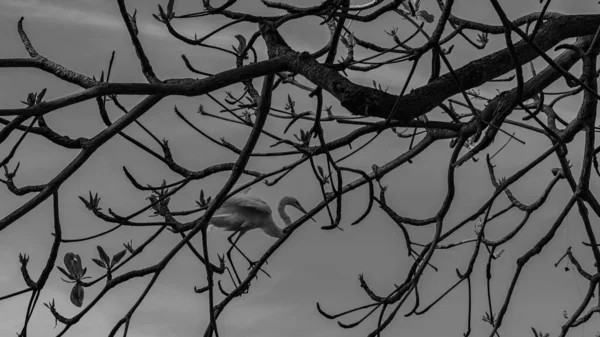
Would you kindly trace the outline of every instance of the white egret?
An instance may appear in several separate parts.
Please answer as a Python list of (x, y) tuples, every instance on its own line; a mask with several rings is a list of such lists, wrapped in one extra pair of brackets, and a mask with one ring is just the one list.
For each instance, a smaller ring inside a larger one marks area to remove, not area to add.
[[(277, 238), (283, 236), (283, 228), (278, 226), (275, 222), (272, 216), (272, 211), (269, 205), (265, 201), (258, 197), (248, 195), (244, 193), (240, 193), (229, 197), (214, 214), (209, 223), (211, 227), (221, 228), (226, 231), (240, 232), (240, 236), (246, 232), (253, 229), (261, 229), (268, 235)], [(292, 222), (290, 217), (285, 210), (285, 206), (291, 206), (296, 208), (306, 214), (307, 212), (300, 204), (298, 200), (292, 197), (286, 196), (279, 201), (278, 210), (279, 215), (283, 221), (285, 227), (289, 226)]]
[[(209, 231), (214, 227), (233, 232), (227, 239), (232, 245), (227, 252), (227, 256), (232, 264), (230, 252), (234, 247), (242, 254), (252, 267), (255, 263), (248, 258), (236, 245), (239, 239), (247, 232), (254, 229), (260, 229), (266, 234), (272, 237), (279, 238), (283, 235), (283, 228), (278, 226), (275, 222), (272, 216), (272, 211), (269, 205), (259, 197), (247, 195), (249, 187), (241, 192), (228, 198), (214, 214), (209, 222)], [(291, 206), (306, 214), (307, 212), (300, 204), (297, 199), (289, 196), (284, 196), (279, 202), (277, 210), (286, 227), (292, 224), (292, 220), (285, 210), (285, 206)], [(233, 242), (233, 237), (238, 234), (237, 238)]]

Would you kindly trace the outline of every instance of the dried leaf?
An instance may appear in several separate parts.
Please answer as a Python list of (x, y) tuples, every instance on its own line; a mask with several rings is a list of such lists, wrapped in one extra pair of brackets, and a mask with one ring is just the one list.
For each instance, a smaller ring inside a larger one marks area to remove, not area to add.
[(321, 177), (324, 177), (324, 172), (322, 167), (318, 165), (317, 167), (319, 174), (320, 172)]
[(241, 53), (245, 48), (247, 43), (245, 38), (244, 37), (244, 36), (237, 34), (239, 35), (235, 35), (235, 38), (238, 40), (239, 44), (238, 48), (238, 53)]
[(434, 15), (430, 14), (426, 11), (425, 10), (421, 10), (416, 13), (416, 17), (419, 18), (420, 18), (428, 23), (432, 23), (434, 21), (435, 17)]

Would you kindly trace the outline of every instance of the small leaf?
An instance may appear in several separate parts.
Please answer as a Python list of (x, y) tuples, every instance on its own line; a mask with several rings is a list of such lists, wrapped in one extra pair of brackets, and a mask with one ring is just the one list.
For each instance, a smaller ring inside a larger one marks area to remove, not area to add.
[(136, 8), (133, 15), (128, 14), (129, 20), (132, 27), (132, 29), (136, 37), (139, 33), (139, 31), (137, 25), (137, 19), (136, 17), (137, 13), (137, 9)]
[(434, 21), (435, 17), (434, 15), (430, 14), (426, 11), (425, 10), (421, 10), (416, 13), (416, 17), (422, 19), (428, 23), (432, 23)]
[(79, 199), (83, 202), (87, 209), (92, 210), (92, 208), (90, 204), (89, 204), (87, 200), (86, 200), (81, 196), (79, 196)]
[(36, 102), (37, 104), (41, 103), (42, 100), (45, 94), (47, 89), (45, 88), (38, 94), (37, 98), (37, 102)]
[(96, 264), (102, 268), (106, 269), (107, 268), (103, 261), (100, 260), (95, 258), (92, 258), (92, 261), (96, 263)]
[(64, 258), (64, 262), (65, 266), (68, 271), (67, 275), (71, 276), (72, 274), (73, 278), (76, 274), (74, 265), (76, 264), (76, 254), (72, 253), (73, 252), (69, 252), (65, 254)]
[(99, 246), (98, 244), (97, 249), (99, 253), (100, 257), (105, 264), (106, 266), (110, 265), (110, 259), (109, 257), (101, 246)]
[(73, 267), (74, 273), (73, 275), (76, 279), (80, 279), (83, 273), (83, 269), (80, 256), (77, 254), (75, 254), (75, 258), (73, 260)]
[(19, 253), (19, 260), (21, 264), (26, 265), (27, 265), (27, 264), (29, 260), (29, 258), (27, 254), (25, 254)]
[(27, 99), (27, 103), (25, 103), (29, 106), (33, 106), (35, 103), (35, 95), (33, 93), (29, 93)]
[(415, 0), (414, 2), (414, 6), (415, 10), (418, 10), (420, 7), (421, 0)]
[(233, 36), (239, 41), (239, 46), (238, 48), (239, 52), (243, 51), (245, 48), (247, 43), (245, 38), (244, 37), (244, 36), (238, 34), (238, 35)]
[(169, 0), (167, 7), (167, 13), (169, 16), (172, 12), (173, 14), (174, 0)]
[(164, 22), (160, 17), (155, 14), (152, 14), (153, 17), (158, 21), (162, 23), (164, 23)]
[(410, 12), (411, 8), (409, 4), (409, 1), (404, 1), (400, 4), (409, 12)]
[(122, 250), (122, 251), (118, 253), (113, 256), (111, 264), (111, 268), (115, 265), (121, 261), (121, 260), (125, 255), (127, 251), (128, 250)]
[(319, 172), (322, 177), (324, 177), (324, 172), (322, 167), (318, 165), (317, 167)]
[(81, 307), (83, 303), (84, 295), (84, 289), (82, 285), (80, 284), (75, 284), (71, 292), (70, 299), (73, 304), (78, 307)]
[(132, 240), (131, 240), (127, 243), (123, 243), (124, 247), (131, 253), (133, 254), (134, 251), (132, 243)]
[(295, 108), (294, 110), (295, 104), (295, 100), (294, 102), (289, 94), (287, 96), (287, 102), (285, 108), (285, 110), (290, 110), (293, 116), (294, 113), (295, 115)]
[(70, 279), (72, 280), (73, 278), (70, 274), (69, 272), (68, 272), (63, 268), (59, 266), (56, 266), (62, 273)]

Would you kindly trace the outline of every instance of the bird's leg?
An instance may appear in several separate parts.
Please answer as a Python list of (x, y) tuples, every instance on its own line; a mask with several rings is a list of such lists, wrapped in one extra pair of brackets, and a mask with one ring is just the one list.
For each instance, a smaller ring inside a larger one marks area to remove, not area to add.
[[(227, 271), (228, 274), (234, 286), (234, 288), (237, 288), (238, 285), (233, 277), (233, 275), (230, 268), (229, 267), (225, 265), (224, 258), (225, 260), (225, 255), (221, 256), (219, 256), (220, 262), (221, 260), (221, 265), (224, 266), (224, 270)], [(228, 294), (225, 294), (225, 296), (228, 296)], [(231, 261), (230, 262), (231, 264)], [(220, 287), (220, 284), (219, 285)]]
[[(240, 279), (232, 259), (231, 256), (231, 252), (234, 246), (235, 246), (232, 241), (232, 237), (237, 234), (242, 232), (236, 231), (231, 235), (227, 239), (232, 245), (228, 250), (226, 254), (227, 257), (235, 275), (239, 285), (240, 284), (242, 283)], [(235, 285), (235, 282), (233, 282), (235, 287), (237, 287), (237, 285)], [(238, 238), (239, 240), (239, 235)]]
[[(234, 248), (246, 259), (249, 264), (249, 266), (248, 270), (252, 269), (257, 263), (257, 262), (250, 260), (242, 250), (236, 245), (239, 240), (244, 233), (245, 235), (245, 231), (239, 231), (240, 234), (238, 236), (235, 240), (236, 241), (232, 241), (233, 236), (238, 232), (236, 232), (227, 238), (229, 239), (228, 240), (231, 244), (232, 245), (228, 251), (228, 254), (230, 254), (231, 250)], [(260, 271), (261, 271), (270, 278), (272, 277), (265, 271), (261, 268), (260, 267)], [(230, 258), (230, 262), (231, 264), (231, 260)], [(234, 267), (234, 271), (235, 273), (235, 269)], [(237, 272), (236, 275), (237, 277)]]

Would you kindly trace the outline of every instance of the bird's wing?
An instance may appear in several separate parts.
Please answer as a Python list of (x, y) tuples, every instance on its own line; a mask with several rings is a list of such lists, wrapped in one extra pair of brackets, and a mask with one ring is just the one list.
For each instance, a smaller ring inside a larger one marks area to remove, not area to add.
[(266, 202), (261, 199), (257, 197), (244, 194), (236, 194), (228, 199), (224, 202), (222, 208), (238, 207), (247, 208), (251, 209), (253, 211), (268, 214), (272, 213), (270, 206)]

